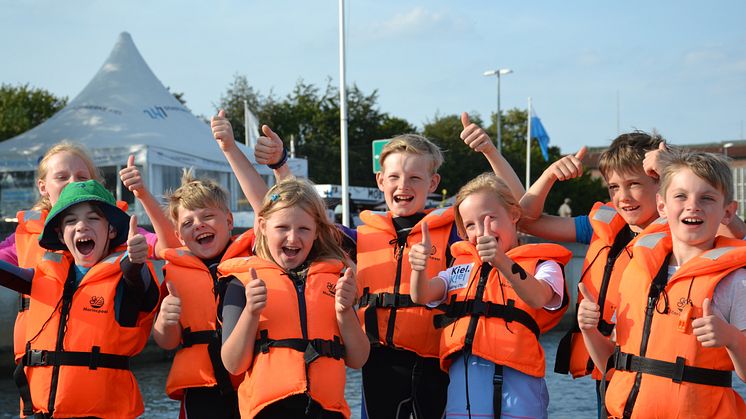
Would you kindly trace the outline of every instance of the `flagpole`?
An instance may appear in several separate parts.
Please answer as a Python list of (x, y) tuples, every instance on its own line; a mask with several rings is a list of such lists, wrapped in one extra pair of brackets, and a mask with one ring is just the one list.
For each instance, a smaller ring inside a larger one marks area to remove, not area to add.
[(346, 81), (345, 44), (344, 0), (339, 0), (339, 55), (340, 59), (339, 63), (340, 81), (340, 144), (341, 166), (341, 191), (342, 213), (342, 224), (349, 228), (349, 216), (350, 208), (348, 188), (348, 174), (347, 133), (347, 116)]
[(244, 132), (245, 136), (245, 144), (248, 148), (250, 142), (249, 139), (249, 129), (250, 120), (249, 115), (248, 104), (247, 100), (243, 100), (244, 108), (244, 124), (245, 128)]
[(527, 135), (526, 160), (526, 170), (525, 187), (528, 192), (530, 185), (530, 177), (531, 155), (531, 116), (532, 114), (531, 97), (528, 98), (527, 131)]

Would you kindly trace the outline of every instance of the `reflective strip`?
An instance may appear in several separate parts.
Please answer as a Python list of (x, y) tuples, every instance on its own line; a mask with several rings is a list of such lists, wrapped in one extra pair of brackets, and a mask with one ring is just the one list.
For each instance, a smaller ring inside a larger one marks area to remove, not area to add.
[(656, 219), (652, 224), (658, 224), (663, 225), (668, 223), (667, 218), (663, 217), (660, 217)]
[(181, 257), (185, 256), (190, 255), (192, 254), (188, 251), (181, 249), (175, 249), (177, 256)]
[(449, 209), (449, 207), (446, 207), (442, 208), (437, 208), (429, 213), (437, 216), (443, 215), (442, 214)]
[(617, 212), (614, 208), (609, 206), (603, 205), (596, 211), (592, 219), (598, 221), (608, 224), (610, 224)]
[(153, 269), (156, 276), (156, 279), (159, 286), (163, 283), (165, 279), (164, 277), (163, 268), (166, 263), (166, 261), (162, 260), (152, 260)]
[(635, 244), (635, 247), (639, 247), (654, 248), (658, 244), (660, 240), (667, 236), (667, 233), (659, 232), (661, 233), (655, 233), (643, 235), (643, 236), (639, 238)]
[(713, 249), (702, 254), (701, 257), (704, 258), (712, 260), (716, 260), (721, 256), (730, 251), (736, 249), (736, 247), (730, 246), (726, 247), (725, 247)]
[(114, 264), (117, 260), (118, 258), (124, 254), (124, 252), (117, 252), (110, 255), (110, 256), (103, 260), (102, 259), (102, 263)]
[(31, 210), (24, 212), (24, 220), (29, 221), (40, 220), (41, 218), (41, 212), (37, 210)]
[(42, 260), (46, 261), (50, 261), (55, 263), (59, 263), (62, 261), (63, 255), (59, 253), (47, 252), (43, 255), (43, 256)]
[(385, 216), (387, 215), (387, 211), (371, 211), (372, 215), (381, 216)]

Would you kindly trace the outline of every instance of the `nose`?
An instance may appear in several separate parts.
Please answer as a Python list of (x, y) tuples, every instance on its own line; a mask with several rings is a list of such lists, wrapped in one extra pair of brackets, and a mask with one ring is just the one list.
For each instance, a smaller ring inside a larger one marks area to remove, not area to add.
[(286, 241), (291, 244), (295, 244), (294, 243), (298, 236), (298, 232), (294, 228), (290, 228), (287, 233), (286, 240)]

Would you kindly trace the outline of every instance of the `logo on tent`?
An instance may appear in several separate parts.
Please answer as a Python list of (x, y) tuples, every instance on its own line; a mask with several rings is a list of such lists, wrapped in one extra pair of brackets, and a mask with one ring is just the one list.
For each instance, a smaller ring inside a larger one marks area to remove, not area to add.
[(168, 117), (168, 116), (164, 108), (160, 106), (155, 106), (148, 109), (143, 110), (144, 114), (145, 113), (153, 119), (164, 119)]

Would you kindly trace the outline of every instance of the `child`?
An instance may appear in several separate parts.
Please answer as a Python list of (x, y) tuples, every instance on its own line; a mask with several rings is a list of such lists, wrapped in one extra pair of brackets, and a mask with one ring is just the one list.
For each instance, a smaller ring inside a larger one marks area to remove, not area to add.
[[(29, 295), (31, 300), (27, 316), (25, 353), (15, 375), (23, 401), (23, 415), (37, 417), (110, 417), (133, 418), (143, 413), (142, 399), (135, 378), (129, 369), (129, 359), (140, 352), (147, 342), (159, 297), (155, 273), (151, 264), (147, 262), (148, 246), (145, 238), (136, 232), (136, 220), (117, 207), (114, 197), (98, 181), (73, 182), (64, 187), (46, 220), (38, 243), (46, 249), (63, 251), (46, 253), (34, 269), (20, 269), (1, 262), (0, 284)], [(114, 250), (126, 241), (126, 249)]]
[(222, 263), (219, 268), (229, 282), (223, 309), (223, 336), (222, 359), (227, 370), (233, 374), (247, 373), (238, 391), (242, 418), (350, 417), (350, 410), (344, 398), (345, 367), (360, 368), (368, 357), (369, 345), (353, 309), (356, 291), (355, 276), (339, 244), (339, 233), (327, 218), (323, 202), (310, 182), (289, 177), (272, 187), (265, 198), (257, 219), (255, 257), (233, 259)]
[(435, 316), (436, 326), (445, 327), (440, 339), (440, 366), (450, 377), (445, 417), (525, 417), (547, 418), (548, 395), (544, 378), (544, 353), (538, 340), (539, 334), (548, 330), (558, 323), (567, 307), (567, 301), (562, 268), (571, 258), (570, 252), (557, 244), (538, 244), (519, 246), (516, 226), (520, 216), (520, 205), (504, 182), (491, 173), (485, 173), (466, 184), (456, 196), (455, 216), (460, 236), (467, 240), (452, 245), (454, 265), (432, 277), (424, 277), (428, 263), (432, 258), (432, 248), (426, 224), (423, 228), (422, 242), (412, 246), (410, 253), (412, 297), (415, 302), (433, 307), (444, 303), (445, 316)]
[(606, 393), (605, 403), (611, 417), (721, 417), (725, 418), (746, 417), (746, 404), (731, 387), (731, 373), (734, 369), (741, 380), (746, 380), (746, 313), (742, 300), (746, 292), (746, 275), (742, 269), (746, 255), (746, 242), (716, 235), (720, 224), (729, 224), (738, 206), (733, 200), (732, 173), (723, 157), (707, 153), (672, 151), (660, 155), (663, 161), (657, 207), (661, 215), (667, 218), (670, 231), (642, 236), (633, 247), (633, 257), (624, 273), (619, 290), (619, 306), (616, 313), (616, 346), (597, 330), (600, 308), (583, 283), (579, 289), (585, 296), (578, 309), (578, 321), (586, 345), (596, 365), (604, 367), (614, 351), (610, 364), (616, 369)]

